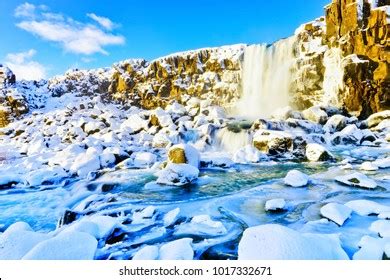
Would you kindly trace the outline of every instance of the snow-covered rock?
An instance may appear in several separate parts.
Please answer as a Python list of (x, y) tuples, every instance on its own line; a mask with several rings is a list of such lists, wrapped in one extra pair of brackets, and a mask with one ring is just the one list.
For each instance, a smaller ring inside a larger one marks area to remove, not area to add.
[(169, 163), (164, 169), (157, 172), (158, 180), (157, 178), (157, 183), (162, 184), (169, 185), (182, 186), (194, 182), (198, 178), (199, 174), (199, 169), (189, 164), (179, 164)]
[(355, 173), (339, 176), (338, 175), (335, 179), (336, 181), (349, 186), (365, 188), (370, 189), (376, 188), (377, 187), (377, 183), (372, 179), (363, 174), (358, 172), (353, 172)]
[(353, 144), (360, 144), (362, 140), (364, 135), (362, 131), (354, 124), (350, 124), (340, 131), (335, 133), (332, 138), (332, 143), (335, 145), (344, 144), (342, 145)]
[(253, 144), (259, 151), (267, 153), (273, 155), (281, 154), (292, 150), (293, 146), (293, 137), (290, 133), (282, 131), (278, 131), (270, 130), (258, 129), (253, 136)]
[(374, 232), (379, 233), (377, 234), (381, 237), (389, 237), (390, 239), (390, 220), (378, 220), (374, 222), (373, 222), (370, 227), (369, 229)]
[(135, 167), (142, 168), (148, 168), (152, 166), (157, 160), (157, 156), (154, 154), (150, 152), (138, 152), (133, 155), (134, 159), (133, 163)]
[(328, 117), (327, 113), (318, 106), (314, 106), (302, 111), (302, 113), (303, 117), (308, 120), (313, 122), (321, 124), (325, 124), (328, 119)]
[(390, 157), (386, 157), (384, 158), (378, 159), (373, 162), (374, 165), (379, 166), (377, 167), (383, 169), (386, 168), (390, 168)]
[(310, 177), (307, 175), (303, 173), (298, 170), (292, 170), (288, 172), (284, 179), (284, 184), (294, 187), (301, 187), (305, 186), (309, 183)]
[(246, 145), (245, 147), (241, 148), (234, 153), (233, 158), (232, 158), (234, 162), (239, 163), (245, 164), (246, 163), (255, 163), (268, 160), (268, 156), (257, 149), (251, 145)]
[(75, 158), (74, 162), (70, 168), (71, 173), (77, 173), (78, 176), (83, 177), (87, 176), (89, 172), (97, 171), (100, 167), (100, 159), (96, 149), (94, 148), (88, 148), (86, 152), (79, 155)]
[(302, 234), (289, 228), (275, 224), (266, 224), (246, 229), (239, 243), (238, 250), (238, 260), (298, 260), (327, 259), (331, 260), (340, 259), (345, 260), (349, 258), (341, 246), (337, 236), (332, 235), (312, 234)]
[(348, 121), (348, 118), (342, 115), (337, 114), (332, 116), (331, 116), (323, 127), (324, 131), (329, 133), (333, 133), (341, 130), (344, 129)]
[(26, 254), (22, 259), (27, 260), (93, 260), (95, 252), (97, 248), (97, 241), (94, 237), (89, 234), (82, 232), (65, 232), (61, 233), (57, 236), (39, 243)]
[(386, 240), (382, 238), (374, 238), (370, 236), (366, 235), (361, 238), (361, 239), (358, 244), (360, 248), (353, 256), (353, 260), (382, 260), (383, 254), (384, 254), (386, 241), (390, 243), (390, 239)]
[(367, 216), (372, 214), (376, 214), (377, 215), (385, 212), (389, 212), (390, 210), (390, 206), (383, 205), (373, 201), (367, 200), (362, 200), (353, 200), (346, 203), (345, 204), (346, 206), (350, 208), (357, 213), (362, 216)]
[(275, 211), (284, 210), (286, 206), (286, 201), (283, 199), (270, 199), (272, 200), (267, 200), (265, 204), (265, 210), (268, 211)]
[(157, 246), (153, 245), (149, 245), (142, 247), (140, 250), (135, 253), (132, 259), (133, 260), (157, 260), (159, 256), (159, 249)]
[(20, 259), (27, 253), (36, 245), (41, 242), (49, 238), (47, 234), (42, 233), (34, 232), (28, 224), (24, 222), (17, 222), (8, 227), (4, 233), (0, 235), (0, 260), (16, 260)]
[(384, 111), (383, 111), (376, 113), (373, 114), (368, 117), (367, 122), (369, 128), (375, 127), (377, 125), (382, 121), (386, 119), (390, 119), (390, 110), (386, 110)]
[(179, 239), (165, 244), (161, 246), (159, 253), (159, 259), (162, 260), (192, 260), (194, 256), (194, 252), (192, 248), (192, 241), (194, 241), (190, 238), (182, 238), (184, 239)]
[(378, 216), (379, 219), (383, 219), (390, 220), (390, 211), (388, 212), (381, 212)]
[(149, 121), (142, 118), (141, 117), (139, 114), (132, 114), (122, 123), (120, 129), (123, 131), (127, 131), (132, 134), (135, 133), (136, 133), (142, 130), (146, 130), (148, 129)]
[(347, 219), (351, 216), (352, 211), (353, 210), (348, 207), (342, 204), (336, 203), (328, 203), (320, 209), (320, 212), (322, 216), (329, 219), (329, 220), (333, 221), (340, 226), (342, 226)]
[(171, 163), (177, 164), (181, 164), (186, 163), (193, 166), (197, 168), (199, 167), (200, 159), (200, 155), (196, 148), (189, 144), (179, 144), (171, 147), (168, 152), (168, 161)]
[(68, 176), (67, 175), (67, 174), (62, 167), (48, 167), (44, 168), (33, 171), (27, 174), (26, 179), (26, 180), (30, 186), (38, 186), (44, 184), (53, 184), (58, 182), (62, 179)]
[(360, 167), (361, 170), (368, 171), (374, 171), (378, 170), (378, 166), (372, 162), (363, 162)]
[(332, 154), (325, 149), (326, 148), (321, 145), (316, 143), (308, 143), (306, 147), (306, 156), (308, 160), (314, 162), (321, 161), (325, 161), (333, 158)]

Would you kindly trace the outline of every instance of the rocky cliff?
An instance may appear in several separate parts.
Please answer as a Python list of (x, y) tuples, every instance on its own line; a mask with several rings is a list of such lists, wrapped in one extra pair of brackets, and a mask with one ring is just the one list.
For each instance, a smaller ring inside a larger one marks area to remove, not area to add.
[(298, 48), (297, 52), (298, 60), (295, 90), (296, 104), (305, 107), (319, 103), (328, 102), (339, 107), (343, 107), (349, 112), (362, 117), (368, 116), (369, 114), (390, 108), (390, 5), (390, 0), (378, 0), (374, 1), (362, 0), (334, 0), (331, 4), (325, 7), (325, 17), (320, 18), (313, 22), (302, 25), (297, 31)]
[(220, 105), (226, 105), (240, 97), (239, 88), (242, 56), (245, 46), (243, 45), (234, 45), (230, 46), (217, 48), (207, 48), (198, 50), (175, 54), (149, 62), (142, 60), (129, 60), (114, 65), (114, 71), (108, 91), (114, 99), (121, 100), (132, 100), (133, 104), (140, 105), (145, 108), (165, 107), (171, 99), (180, 101), (184, 95), (188, 95), (198, 97), (202, 99), (208, 98)]

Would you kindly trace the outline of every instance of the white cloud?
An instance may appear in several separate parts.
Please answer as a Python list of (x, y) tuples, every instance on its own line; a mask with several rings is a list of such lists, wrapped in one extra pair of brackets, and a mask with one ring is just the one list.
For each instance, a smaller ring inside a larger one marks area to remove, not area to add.
[(103, 27), (108, 30), (112, 30), (115, 26), (115, 25), (109, 18), (98, 16), (97, 15), (93, 13), (90, 13), (86, 15), (98, 23)]
[(35, 5), (31, 4), (26, 2), (26, 3), (19, 5), (15, 10), (15, 11), (14, 15), (17, 17), (34, 17), (35, 13), (35, 9), (36, 9)]
[(11, 69), (15, 73), (17, 80), (38, 80), (46, 78), (46, 68), (41, 64), (31, 59), (36, 55), (36, 50), (31, 49), (25, 52), (15, 53), (10, 53), (6, 56), (5, 61), (5, 65)]
[[(23, 20), (17, 24), (18, 27), (31, 33), (45, 40), (58, 43), (67, 51), (78, 54), (89, 55), (96, 53), (109, 54), (103, 47), (111, 45), (121, 45), (125, 43), (125, 38), (120, 35), (116, 35), (104, 30), (98, 25), (82, 23), (60, 14), (39, 11), (35, 13), (35, 18), (24, 16), (24, 20)], [(88, 14), (88, 16), (93, 15), (95, 16), (100, 20), (94, 19), (106, 29), (113, 28), (115, 24), (111, 22), (108, 18), (98, 17), (93, 14)], [(17, 11), (20, 6), (16, 9)]]

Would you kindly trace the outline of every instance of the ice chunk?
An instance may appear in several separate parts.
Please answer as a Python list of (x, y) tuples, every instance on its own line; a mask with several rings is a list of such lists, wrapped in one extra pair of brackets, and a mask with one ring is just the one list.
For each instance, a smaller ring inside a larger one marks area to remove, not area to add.
[(194, 252), (191, 245), (192, 245), (192, 239), (190, 238), (182, 238), (184, 239), (179, 239), (165, 244), (161, 246), (159, 254), (159, 259), (164, 260), (192, 260), (194, 256)]
[(365, 175), (361, 173), (357, 172), (350, 174), (336, 177), (335, 180), (346, 185), (370, 189), (376, 188), (377, 186), (376, 182)]
[(178, 218), (180, 212), (180, 208), (175, 208), (164, 215), (163, 222), (165, 227), (167, 227), (174, 224)]
[(266, 200), (265, 209), (267, 211), (274, 211), (281, 210), (285, 209), (286, 203), (284, 199), (272, 199), (267, 201)]
[(329, 203), (322, 207), (320, 211), (322, 216), (329, 219), (333, 221), (340, 226), (342, 226), (347, 219), (351, 216), (352, 210), (348, 207), (344, 205), (337, 203)]
[(181, 224), (176, 228), (175, 235), (191, 235), (212, 236), (217, 236), (222, 235), (227, 233), (225, 226), (219, 221), (213, 221), (209, 215), (199, 215), (193, 217), (189, 223)]
[(145, 223), (145, 221), (150, 220), (153, 216), (156, 210), (154, 206), (149, 206), (140, 211), (135, 211), (133, 214), (132, 219), (132, 223), (136, 224), (141, 223)]
[(287, 227), (275, 224), (268, 224), (249, 228), (245, 230), (238, 246), (238, 260), (300, 260), (323, 259), (328, 259), (332, 260), (337, 259), (348, 259), (347, 255), (340, 245), (339, 238), (333, 235), (311, 234), (302, 234)]
[(309, 183), (310, 177), (307, 175), (297, 170), (293, 170), (289, 171), (284, 179), (284, 183), (289, 186), (296, 187), (301, 187), (305, 186)]
[(53, 238), (43, 241), (38, 244), (22, 258), (25, 260), (93, 260), (95, 252), (97, 248), (97, 241), (94, 237), (89, 234), (82, 232), (64, 232)]

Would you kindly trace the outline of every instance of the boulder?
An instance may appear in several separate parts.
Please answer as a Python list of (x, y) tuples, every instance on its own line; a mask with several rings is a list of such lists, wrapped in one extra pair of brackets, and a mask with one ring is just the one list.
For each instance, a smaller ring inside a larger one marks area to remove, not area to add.
[(301, 187), (305, 186), (309, 183), (310, 179), (311, 178), (307, 175), (297, 170), (292, 170), (290, 171), (289, 171), (284, 179), (284, 183), (289, 186), (296, 187)]
[(384, 111), (380, 111), (382, 112), (375, 113), (371, 115), (367, 118), (367, 123), (369, 128), (372, 128), (376, 126), (384, 120), (389, 119), (390, 119), (390, 110), (386, 110)]
[(254, 134), (253, 139), (253, 144), (259, 151), (267, 153), (271, 155), (275, 155), (282, 154), (286, 152), (292, 151), (293, 147), (293, 139), (292, 135), (286, 132), (260, 129)]
[(377, 187), (377, 183), (372, 179), (361, 173), (357, 172), (354, 173), (341, 176), (337, 176), (335, 179), (336, 181), (349, 186), (365, 188), (370, 189), (376, 188)]
[(184, 186), (189, 184), (193, 182), (198, 178), (199, 174), (199, 169), (189, 164), (181, 164), (169, 163), (164, 169), (157, 172), (158, 179), (156, 183), (165, 185)]
[(286, 203), (284, 199), (273, 199), (266, 201), (265, 206), (265, 210), (268, 211), (277, 211), (284, 210), (286, 206)]
[(336, 203), (328, 203), (320, 209), (321, 215), (326, 218), (332, 221), (333, 221), (340, 226), (342, 226), (347, 219), (351, 216), (352, 211), (353, 210), (348, 207), (342, 204)]
[(328, 117), (327, 113), (318, 106), (314, 106), (302, 111), (302, 114), (305, 119), (306, 119), (315, 123), (324, 124), (327, 122), (328, 118)]
[(340, 131), (345, 128), (348, 122), (348, 118), (342, 115), (337, 114), (332, 116), (331, 116), (325, 124), (323, 128), (325, 132), (332, 133), (339, 131)]
[(360, 144), (362, 140), (364, 135), (362, 131), (354, 124), (352, 124), (347, 126), (339, 132), (336, 132), (333, 136), (332, 140), (332, 144), (337, 145), (341, 144), (345, 145), (350, 144)]
[(179, 144), (171, 147), (168, 152), (168, 161), (169, 163), (180, 164), (187, 163), (197, 168), (199, 167), (200, 159), (200, 155), (196, 148), (189, 144)]
[(238, 260), (315, 260), (324, 259), (333, 260), (338, 259), (347, 260), (348, 256), (341, 246), (338, 237), (334, 235), (316, 234), (302, 234), (292, 229), (276, 224), (267, 224), (248, 228), (245, 230), (238, 246)]
[(308, 143), (306, 147), (306, 156), (308, 160), (313, 162), (322, 161), (326, 161), (332, 159), (333, 159), (333, 157), (331, 153), (327, 151), (324, 147), (319, 144), (315, 143)]

